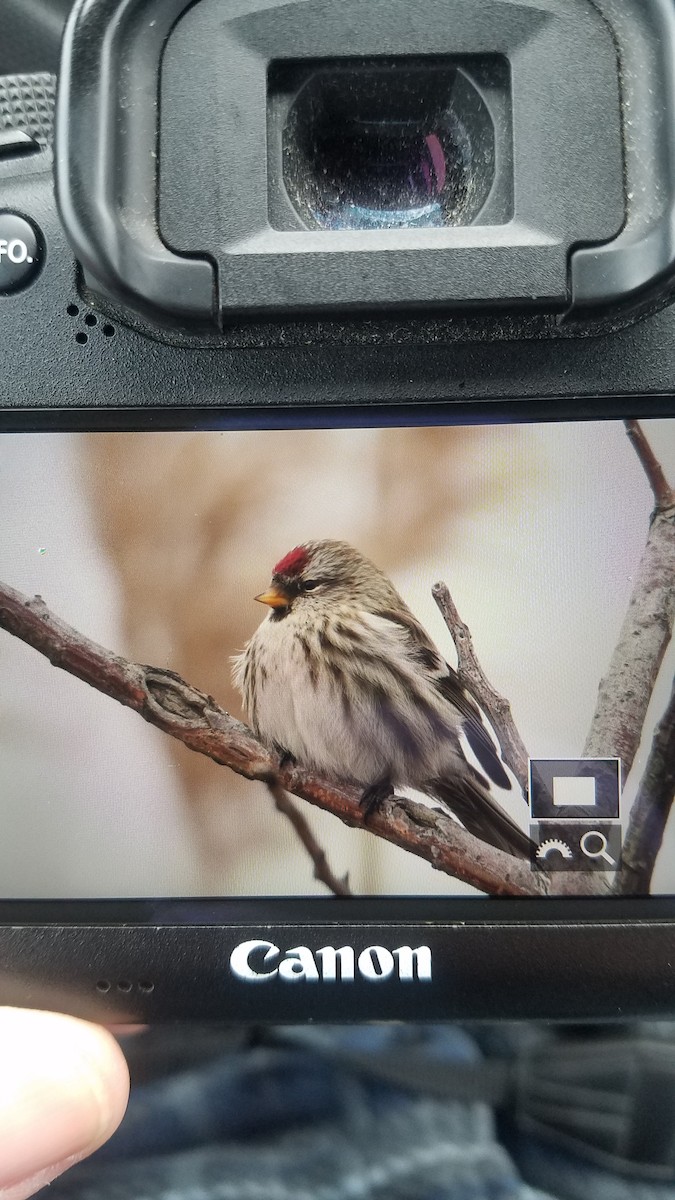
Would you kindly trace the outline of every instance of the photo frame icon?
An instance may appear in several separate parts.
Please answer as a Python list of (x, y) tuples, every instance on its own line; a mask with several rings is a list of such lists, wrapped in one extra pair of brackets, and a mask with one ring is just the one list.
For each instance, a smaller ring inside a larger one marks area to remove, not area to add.
[(529, 759), (529, 798), (531, 819), (537, 821), (618, 820), (620, 816), (621, 776), (621, 761), (617, 758), (578, 759)]
[(566, 776), (554, 775), (552, 781), (552, 793), (553, 803), (556, 808), (567, 807), (595, 807), (597, 803), (597, 783), (594, 775), (574, 776)]

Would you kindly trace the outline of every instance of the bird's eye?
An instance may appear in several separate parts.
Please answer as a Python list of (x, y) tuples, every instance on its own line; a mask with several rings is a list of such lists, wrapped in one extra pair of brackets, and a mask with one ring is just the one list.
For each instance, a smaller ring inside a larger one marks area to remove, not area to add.
[(303, 581), (303, 591), (311, 591), (315, 589), (319, 586), (320, 580), (311, 579)]

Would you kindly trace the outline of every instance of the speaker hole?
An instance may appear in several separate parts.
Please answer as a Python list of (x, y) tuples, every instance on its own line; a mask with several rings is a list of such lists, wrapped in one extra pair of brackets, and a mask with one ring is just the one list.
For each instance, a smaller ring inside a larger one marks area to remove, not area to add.
[(131, 992), (133, 986), (131, 982), (127, 980), (122, 980), (117, 983), (117, 990), (120, 992), (127, 993)]
[(88, 341), (88, 335), (83, 332), (78, 332), (75, 339), (77, 343), (81, 345), (85, 345)]
[(114, 326), (110, 324), (105, 324), (102, 328), (103, 334), (107, 337), (113, 337), (116, 331)]
[(72, 317), (79, 315), (79, 307), (75, 304), (69, 304), (66, 310), (68, 315)]
[(91, 313), (86, 314), (84, 319), (86, 325), (92, 327), (97, 324), (97, 317)]
[(111, 988), (111, 983), (106, 980), (99, 980), (96, 984), (96, 989), (99, 993), (104, 994), (108, 993)]
[(145, 994), (149, 994), (153, 992), (155, 987), (154, 983), (150, 981), (139, 981), (138, 987), (140, 992)]

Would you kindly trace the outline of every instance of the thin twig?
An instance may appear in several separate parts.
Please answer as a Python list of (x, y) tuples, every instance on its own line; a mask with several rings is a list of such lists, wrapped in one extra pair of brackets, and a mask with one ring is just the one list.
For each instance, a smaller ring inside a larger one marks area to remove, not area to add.
[[(473, 695), (491, 722), (504, 759), (521, 786), (523, 797), (528, 800), (529, 774), (528, 767), (529, 759), (528, 752), (514, 722), (509, 702), (495, 690), (483, 671), (474, 648), (470, 630), (462, 620), (446, 584), (439, 582), (431, 590), (451, 635), (457, 651), (459, 680)], [(609, 881), (599, 872), (582, 872), (548, 872), (546, 877), (549, 894), (572, 896), (602, 894), (609, 889)]]
[(457, 652), (459, 680), (473, 695), (493, 726), (505, 761), (517, 779), (526, 798), (528, 788), (528, 753), (513, 720), (510, 703), (495, 690), (486, 676), (477, 658), (469, 628), (462, 620), (446, 584), (439, 581), (432, 589), (432, 594), (450, 632)]
[(675, 505), (675, 490), (670, 486), (647, 438), (638, 420), (632, 419), (626, 419), (624, 423), (630, 440), (635, 449), (646, 474), (654, 495), (657, 512)]
[(319, 844), (303, 814), (297, 808), (277, 779), (266, 780), (268, 789), (274, 800), (277, 810), (289, 819), (299, 839), (307, 851), (314, 865), (314, 878), (323, 883), (337, 896), (347, 896), (352, 895), (347, 874), (341, 879), (334, 875), (329, 865), (326, 853)]
[(549, 884), (544, 875), (531, 870), (529, 862), (517, 859), (477, 839), (451, 819), (411, 800), (391, 797), (366, 819), (357, 788), (324, 780), (296, 766), (282, 766), (278, 758), (257, 740), (250, 729), (224, 711), (213, 698), (198, 691), (172, 672), (129, 662), (96, 644), (50, 612), (39, 596), (33, 599), (0, 584), (0, 626), (33, 647), (55, 665), (126, 706), (186, 746), (245, 777), (266, 783), (276, 778), (283, 788), (336, 816), (347, 825), (364, 829), (429, 862), (434, 867), (491, 895), (547, 896)]
[(655, 731), (651, 749), (633, 806), (623, 849), (621, 871), (615, 888), (623, 894), (648, 895), (656, 859), (661, 847), (666, 826), (675, 796), (675, 681), (669, 704)]

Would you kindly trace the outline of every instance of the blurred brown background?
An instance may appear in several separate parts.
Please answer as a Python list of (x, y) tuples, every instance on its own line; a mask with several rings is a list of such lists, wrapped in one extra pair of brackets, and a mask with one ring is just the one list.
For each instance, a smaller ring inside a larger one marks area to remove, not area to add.
[[(451, 545), (454, 519), (488, 497), (495, 503), (506, 482), (498, 467), (486, 479), (471, 479), (471, 461), (480, 455), (481, 433), (475, 429), (460, 428), (447, 432), (430, 429), (328, 432), (240, 433), (233, 439), (212, 434), (91, 435), (84, 449), (93, 506), (103, 545), (122, 583), (124, 630), (130, 655), (137, 660), (171, 667), (244, 720), (239, 697), (232, 684), (230, 656), (244, 645), (266, 613), (252, 600), (268, 581), (274, 563), (299, 540), (333, 535), (351, 540), (391, 575), (417, 560), (440, 535)], [(196, 831), (208, 881), (221, 877), (224, 863), (275, 854), (278, 834), (275, 814), (264, 827), (250, 819), (251, 786), (227, 776), (217, 765), (170, 740), (169, 747)]]

